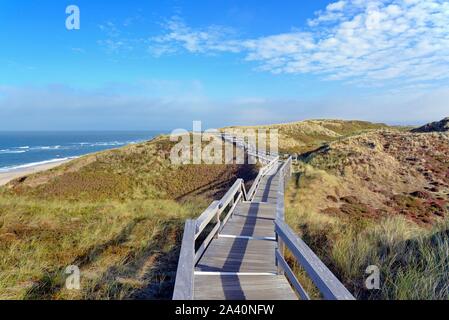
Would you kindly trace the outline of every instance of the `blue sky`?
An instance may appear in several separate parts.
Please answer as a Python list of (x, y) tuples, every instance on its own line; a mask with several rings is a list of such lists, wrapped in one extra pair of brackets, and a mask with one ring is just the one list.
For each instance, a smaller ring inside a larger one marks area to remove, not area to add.
[[(416, 124), (449, 116), (449, 2), (441, 0), (348, 0), (338, 1), (310, 0), (274, 1), (226, 0), (154, 1), (56, 0), (5, 0), (0, 3), (0, 130), (172, 129), (180, 127), (189, 129), (193, 120), (202, 120), (205, 127), (217, 127), (234, 124), (274, 123), (315, 118), (338, 118)], [(66, 6), (78, 5), (81, 15), (81, 29), (68, 31), (65, 27)]]

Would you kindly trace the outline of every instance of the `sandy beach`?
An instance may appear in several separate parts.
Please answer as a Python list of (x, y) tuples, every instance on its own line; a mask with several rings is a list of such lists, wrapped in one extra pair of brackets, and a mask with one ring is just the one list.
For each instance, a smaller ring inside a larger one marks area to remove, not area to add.
[(13, 170), (6, 172), (0, 172), (0, 186), (7, 184), (8, 182), (12, 180), (20, 177), (38, 172), (47, 170), (58, 166), (66, 162), (71, 161), (66, 159), (65, 160), (57, 161), (50, 163), (42, 164)]

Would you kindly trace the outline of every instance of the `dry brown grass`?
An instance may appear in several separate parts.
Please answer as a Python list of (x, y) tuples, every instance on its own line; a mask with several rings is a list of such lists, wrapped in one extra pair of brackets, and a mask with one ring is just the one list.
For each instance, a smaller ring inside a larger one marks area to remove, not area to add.
[[(445, 134), (417, 134), (388, 130), (381, 130), (335, 141), (315, 152), (305, 155), (303, 161), (296, 165), (296, 179), (289, 185), (287, 193), (287, 217), (290, 224), (356, 296), (362, 299), (449, 299), (448, 268), (449, 229), (447, 220), (449, 216), (449, 160), (445, 155), (449, 154), (449, 136)], [(369, 291), (364, 288), (365, 270), (368, 265), (378, 265), (381, 270), (381, 290)]]
[(247, 127), (230, 127), (224, 129), (275, 129), (279, 130), (279, 148), (281, 153), (296, 153), (300, 154), (314, 150), (326, 143), (359, 133), (389, 127), (384, 124), (379, 124), (361, 121), (327, 120), (307, 120), (298, 122), (271, 125)]
[[(215, 199), (220, 198), (229, 186), (239, 177), (251, 180), (256, 174), (254, 166), (236, 165), (172, 165), (168, 158), (173, 143), (164, 136), (149, 142), (86, 156), (48, 171), (14, 181), (0, 190), (0, 298), (7, 299), (166, 299), (171, 298), (182, 230), (185, 219), (197, 216)], [(81, 270), (81, 290), (70, 291), (65, 288), (65, 268), (69, 265), (78, 265)]]

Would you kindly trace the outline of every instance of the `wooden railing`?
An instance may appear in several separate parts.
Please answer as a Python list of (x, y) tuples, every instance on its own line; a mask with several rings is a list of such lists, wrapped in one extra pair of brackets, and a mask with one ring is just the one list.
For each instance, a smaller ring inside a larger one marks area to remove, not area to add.
[[(243, 141), (233, 138), (222, 136), (223, 139), (245, 149), (250, 154), (257, 157), (261, 162), (267, 164), (260, 169), (259, 173), (247, 193), (243, 179), (238, 179), (220, 201), (215, 201), (195, 220), (187, 220), (185, 225), (175, 284), (173, 300), (192, 300), (194, 296), (194, 268), (212, 240), (217, 237), (226, 223), (232, 216), (237, 205), (241, 201), (251, 201), (255, 194), (263, 177), (275, 166), (279, 163), (279, 156), (273, 156), (257, 153)], [(311, 299), (298, 280), (295, 274), (285, 259), (285, 251), (288, 249), (313, 282), (325, 299), (354, 300), (353, 296), (314, 253), (295, 233), (285, 222), (285, 212), (284, 199), (285, 188), (291, 176), (292, 157), (288, 157), (278, 172), (280, 176), (277, 198), (275, 225), (276, 240), (278, 244), (275, 254), (278, 273), (286, 276), (293, 287), (301, 298), (306, 300)], [(202, 234), (207, 231), (206, 235)]]
[(291, 176), (291, 170), (292, 158), (290, 157), (284, 164), (280, 170), (280, 178), (278, 190), (277, 201), (275, 225), (275, 232), (278, 245), (276, 251), (276, 262), (278, 269), (278, 274), (286, 275), (292, 286), (303, 300), (309, 300), (310, 298), (308, 294), (298, 280), (293, 271), (285, 259), (285, 250), (288, 249), (299, 264), (304, 270), (321, 293), (324, 299), (331, 300), (354, 300), (353, 296), (307, 245), (304, 241), (300, 239), (292, 229), (285, 223), (285, 215), (284, 194), (287, 183)]
[[(174, 291), (173, 300), (193, 300), (194, 285), (194, 269), (196, 264), (204, 253), (211, 241), (218, 236), (220, 232), (226, 223), (232, 216), (237, 205), (241, 201), (251, 201), (261, 180), (278, 162), (279, 157), (271, 157), (270, 162), (261, 168), (257, 177), (247, 193), (243, 179), (238, 179), (223, 197), (220, 201), (215, 201), (195, 220), (187, 220), (185, 224), (183, 237), (177, 271)], [(254, 153), (254, 156), (265, 162), (270, 158), (265, 155)], [(206, 228), (211, 225), (212, 229)], [(209, 232), (204, 236), (205, 231)], [(221, 216), (225, 213), (224, 217)]]

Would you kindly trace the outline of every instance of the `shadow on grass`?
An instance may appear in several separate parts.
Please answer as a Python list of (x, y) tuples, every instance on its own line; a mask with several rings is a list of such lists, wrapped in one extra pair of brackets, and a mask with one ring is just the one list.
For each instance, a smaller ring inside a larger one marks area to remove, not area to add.
[(235, 183), (236, 179), (243, 179), (245, 182), (245, 186), (248, 190), (254, 180), (257, 176), (258, 172), (254, 165), (242, 165), (237, 168), (236, 175), (224, 181), (217, 181), (206, 184), (195, 189), (189, 192), (183, 194), (175, 199), (177, 201), (183, 201), (187, 199), (198, 195), (211, 194), (211, 198), (215, 199), (219, 199), (224, 196), (230, 187)]
[[(123, 264), (112, 266), (105, 271), (95, 287), (91, 288), (86, 293), (86, 299), (97, 299), (97, 298), (118, 299), (149, 300), (147, 299), (167, 300), (172, 298), (182, 235), (182, 231), (181, 224), (185, 221), (175, 220), (167, 222), (163, 231), (153, 238), (146, 248), (129, 256)], [(174, 244), (165, 249), (167, 242)]]
[[(68, 266), (58, 266), (55, 270), (45, 271), (44, 275), (26, 292), (24, 299), (28, 300), (45, 299), (51, 299), (54, 294), (55, 294), (63, 288), (65, 281), (65, 268)], [(126, 242), (129, 236), (137, 224), (143, 220), (140, 218), (136, 218), (123, 228), (119, 234), (115, 237), (102, 244), (93, 246), (86, 251), (86, 253), (75, 258), (69, 265), (75, 265), (81, 268), (94, 262), (101, 256), (101, 254), (111, 246), (115, 246), (120, 244)]]

